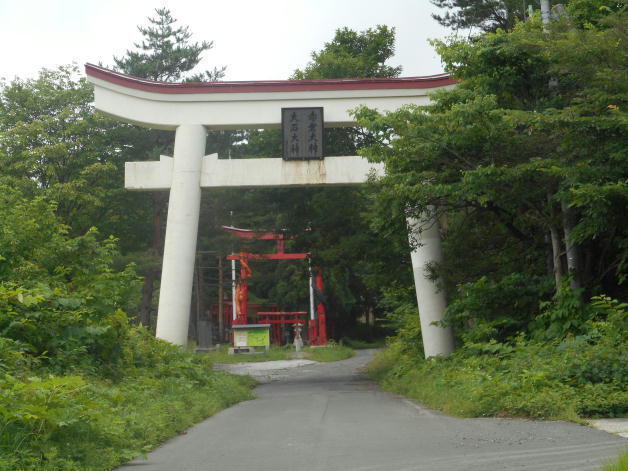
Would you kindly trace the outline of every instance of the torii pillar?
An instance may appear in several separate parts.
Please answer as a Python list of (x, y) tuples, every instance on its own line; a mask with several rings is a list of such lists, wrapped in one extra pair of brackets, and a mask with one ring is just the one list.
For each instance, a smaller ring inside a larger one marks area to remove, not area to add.
[[(201, 175), (202, 159), (205, 154), (206, 130), (203, 125), (182, 125), (176, 128), (172, 177), (172, 184), (170, 190), (159, 300), (159, 306), (156, 336), (178, 345), (187, 345), (189, 317), (192, 293), (201, 196)], [(181, 313), (185, 313), (186, 322), (181, 322)]]
[[(146, 80), (87, 64), (87, 80), (95, 85), (95, 108), (124, 121), (148, 127), (175, 131), (174, 159), (163, 155), (158, 162), (126, 162), (125, 167), (125, 187), (132, 190), (170, 190), (156, 336), (177, 345), (186, 346), (190, 310), (200, 206), (201, 188), (244, 188), (325, 185), (363, 185), (372, 174), (383, 176), (384, 167), (357, 156), (327, 157), (322, 160), (287, 161), (277, 158), (243, 159), (228, 160), (205, 154), (206, 129), (255, 129), (280, 127), (282, 108), (323, 106), (326, 127), (352, 126), (356, 123), (348, 111), (362, 105), (382, 111), (393, 111), (406, 104), (424, 105), (429, 103), (428, 93), (439, 88), (455, 86), (455, 81), (444, 74), (435, 76), (385, 79), (344, 79), (289, 81), (184, 83), (165, 83)], [(439, 260), (440, 240), (428, 217), (418, 221), (409, 221), (411, 227), (421, 233), (421, 245), (413, 251), (412, 258), (426, 357), (449, 354), (453, 349), (453, 337), (450, 329), (433, 323), (442, 320), (445, 303), (444, 293), (425, 274), (425, 265)]]

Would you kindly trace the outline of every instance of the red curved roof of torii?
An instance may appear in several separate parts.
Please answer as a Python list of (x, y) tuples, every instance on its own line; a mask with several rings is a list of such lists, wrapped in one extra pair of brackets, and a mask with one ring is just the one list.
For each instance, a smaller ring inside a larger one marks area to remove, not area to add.
[(416, 77), (386, 78), (323, 79), (313, 80), (285, 80), (210, 82), (193, 82), (175, 83), (154, 81), (136, 77), (91, 64), (85, 64), (85, 71), (87, 75), (121, 86), (148, 92), (169, 94), (248, 93), (307, 91), (358, 90), (381, 89), (420, 89), (435, 88), (455, 84), (458, 82), (447, 74)]

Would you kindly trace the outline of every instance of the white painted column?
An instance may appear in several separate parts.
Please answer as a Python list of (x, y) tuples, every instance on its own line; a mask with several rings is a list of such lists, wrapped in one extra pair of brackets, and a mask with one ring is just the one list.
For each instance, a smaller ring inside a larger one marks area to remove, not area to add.
[(312, 259), (308, 258), (309, 282), (309, 292), (310, 314), (310, 320), (313, 321), (315, 320), (315, 310), (314, 287), (314, 281), (312, 268), (311, 264), (311, 260)]
[(439, 355), (447, 356), (454, 351), (453, 330), (449, 327), (440, 327), (432, 323), (444, 320), (444, 311), (446, 307), (445, 291), (439, 289), (435, 280), (428, 279), (426, 267), (433, 262), (441, 263), (443, 257), (438, 222), (431, 218), (432, 214), (425, 213), (420, 219), (408, 218), (408, 223), (411, 241), (417, 242), (421, 245), (412, 251), (411, 256), (420, 321), (425, 354), (426, 358)]
[(235, 321), (237, 317), (237, 301), (236, 290), (237, 286), (236, 277), (236, 264), (235, 260), (231, 260), (231, 265), (232, 287), (232, 320)]
[(201, 125), (181, 125), (176, 130), (175, 138), (173, 170), (169, 201), (160, 292), (156, 332), (156, 336), (177, 345), (186, 346), (187, 340), (198, 229), (201, 192), (200, 182), (202, 159), (205, 153), (206, 129)]

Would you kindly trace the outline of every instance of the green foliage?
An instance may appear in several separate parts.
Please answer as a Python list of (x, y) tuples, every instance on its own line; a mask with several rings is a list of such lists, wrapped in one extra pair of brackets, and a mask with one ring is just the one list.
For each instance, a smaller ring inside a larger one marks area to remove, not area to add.
[(611, 13), (620, 11), (626, 7), (625, 2), (616, 0), (570, 0), (567, 4), (567, 8), (569, 12), (574, 19), (577, 25), (582, 28), (587, 28), (593, 25), (598, 26), (603, 23), (607, 16)]
[(386, 313), (387, 327), (392, 328), (395, 333), (395, 337), (399, 350), (411, 356), (421, 357), (423, 354), (423, 346), (420, 327), (420, 322), (416, 302), (414, 287), (410, 285), (402, 286), (395, 284), (383, 290), (383, 296), (380, 302), (382, 307)]
[(312, 61), (303, 70), (297, 69), (291, 78), (300, 80), (305, 79), (383, 77), (397, 77), (401, 71), (401, 67), (392, 67), (385, 64), (394, 54), (395, 29), (379, 24), (376, 28), (370, 28), (364, 31), (357, 32), (347, 28), (337, 29), (333, 41), (326, 43), (321, 51), (311, 53)]
[(115, 239), (100, 240), (94, 228), (82, 236), (68, 237), (66, 226), (59, 223), (54, 215), (55, 205), (46, 202), (40, 197), (30, 200), (24, 199), (16, 190), (4, 186), (0, 201), (0, 336), (12, 339), (54, 371), (61, 372), (77, 369), (82, 370), (99, 369), (102, 373), (113, 374), (122, 357), (121, 347), (128, 332), (128, 325), (125, 311), (133, 308), (137, 294), (137, 280), (132, 266), (128, 266), (121, 271), (113, 271), (112, 265), (117, 252)]
[(625, 386), (628, 376), (628, 339), (626, 304), (603, 296), (593, 300), (590, 306), (598, 315), (586, 322), (586, 327), (581, 335), (545, 341), (528, 340), (522, 334), (509, 343), (500, 343), (493, 339), (487, 342), (468, 342), (450, 357), (423, 360), (405, 347), (406, 338), (399, 336), (393, 339), (389, 347), (375, 358), (368, 368), (370, 372), (385, 388), (408, 396), (448, 413), (463, 416), (518, 416), (575, 420), (585, 417), (606, 416), (623, 416), (628, 410), (628, 397)]
[[(442, 228), (445, 262), (429, 267), (432, 274), (439, 277), (450, 298), (447, 321), (453, 324), (463, 343), (502, 342), (522, 332), (534, 332), (535, 338), (564, 338), (566, 334), (581, 335), (593, 313), (580, 300), (602, 292), (622, 297), (627, 256), (626, 205), (627, 146), (626, 119), (626, 13), (619, 8), (585, 29), (575, 29), (573, 16), (565, 15), (544, 32), (538, 17), (517, 25), (509, 32), (500, 30), (470, 39), (456, 38), (434, 42), (448, 72), (462, 81), (455, 89), (433, 93), (431, 106), (408, 106), (386, 114), (362, 108), (355, 115), (377, 143), (360, 152), (372, 161), (385, 163), (387, 174), (378, 183), (371, 225), (381, 232), (387, 232), (406, 217), (417, 217), (434, 207)], [(578, 260), (570, 275), (577, 289), (566, 288), (562, 244), (574, 244)], [(387, 307), (390, 312), (405, 306), (403, 302)], [(551, 244), (550, 233), (558, 239), (556, 247)], [(551, 301), (551, 282), (556, 296)], [(404, 333), (402, 341), (413, 337)], [(554, 276), (554, 261), (559, 276)]]
[(251, 398), (250, 388), (255, 384), (250, 379), (213, 371), (206, 356), (181, 352), (178, 348), (154, 338), (142, 328), (132, 328), (124, 346), (125, 360), (119, 367), (125, 374), (115, 381), (89, 376), (35, 376), (33, 370), (28, 377), (20, 378), (6, 374), (0, 377), (0, 393), (3, 399), (0, 409), (0, 469), (47, 470), (107, 470), (148, 451), (165, 439), (183, 430), (198, 421), (236, 402)]
[(56, 205), (42, 196), (27, 199), (13, 186), (0, 186), (0, 398), (0, 470), (106, 470), (145, 452), (160, 442), (205, 417), (238, 401), (250, 398), (251, 381), (213, 371), (207, 357), (184, 353), (177, 347), (155, 338), (143, 328), (131, 328), (126, 313), (137, 305), (138, 283), (132, 264), (117, 270), (113, 266), (117, 255), (116, 239), (101, 239), (94, 228), (79, 236), (69, 236), (69, 228), (60, 222), (55, 213)]
[(621, 452), (619, 458), (615, 462), (609, 463), (604, 466), (601, 471), (628, 471), (628, 450)]
[(530, 329), (534, 336), (541, 339), (563, 338), (567, 335), (580, 334), (586, 327), (586, 322), (591, 318), (592, 312), (591, 306), (583, 305), (581, 298), (581, 294), (580, 290), (572, 290), (569, 287), (566, 281), (555, 295), (552, 302), (546, 301), (540, 304), (542, 311), (530, 325)]
[[(498, 29), (508, 31), (515, 27), (517, 23), (525, 20), (530, 14), (528, 9), (531, 5), (538, 13), (540, 5), (539, 0), (523, 2), (516, 0), (431, 0), (432, 4), (442, 9), (447, 9), (444, 15), (431, 15), (442, 25), (457, 30), (478, 28), (485, 32), (494, 32)], [(601, 19), (610, 13), (625, 8), (625, 2), (614, 0), (569, 0), (560, 3), (567, 4), (567, 10), (575, 19), (579, 27), (584, 27), (598, 23)]]
[(456, 30), (461, 29), (470, 29), (476, 27), (484, 31), (495, 31), (496, 29), (509, 30), (513, 28), (517, 21), (523, 21), (526, 17), (526, 9), (529, 4), (537, 8), (540, 2), (521, 2), (514, 0), (431, 0), (432, 4), (442, 9), (447, 9), (444, 15), (432, 14), (432, 17), (442, 25)]
[(213, 372), (207, 358), (183, 353), (176, 347), (156, 339), (142, 328), (130, 328), (126, 314), (137, 302), (137, 280), (132, 265), (117, 271), (112, 266), (117, 255), (116, 242), (113, 238), (101, 240), (95, 228), (76, 238), (68, 235), (68, 228), (57, 220), (54, 205), (40, 196), (28, 200), (14, 188), (4, 185), (0, 194), (0, 402), (0, 469), (50, 470), (108, 469), (146, 451), (159, 442), (196, 421), (239, 400), (249, 398), (250, 382)]
[[(459, 332), (463, 342), (487, 342), (492, 339), (503, 341), (521, 331), (526, 329), (528, 325), (537, 315), (539, 297), (548, 294), (551, 290), (551, 284), (546, 277), (531, 277), (518, 273), (511, 273), (492, 282), (485, 275), (474, 282), (458, 286), (459, 293), (446, 310), (447, 321)], [(582, 307), (579, 302), (577, 307)], [(574, 324), (577, 318), (573, 318)]]
[[(93, 111), (93, 91), (85, 79), (78, 77), (78, 68), (74, 67), (61, 67), (57, 70), (42, 70), (36, 79), (18, 80), (0, 86), (0, 183), (19, 189), (22, 194), (29, 197), (42, 196), (48, 201), (56, 202), (55, 212), (75, 235), (86, 232), (96, 221), (105, 234), (120, 235), (130, 225), (124, 214), (138, 212), (137, 198), (131, 199), (123, 187), (123, 164), (129, 150), (125, 143), (125, 132), (129, 128)], [(126, 212), (119, 209), (124, 204)]]
[[(149, 25), (137, 27), (143, 38), (142, 42), (133, 44), (139, 51), (126, 50), (125, 56), (113, 59), (117, 68), (132, 76), (147, 78), (158, 81), (177, 81), (182, 79), (183, 73), (191, 70), (200, 62), (202, 53), (209, 50), (213, 47), (213, 41), (203, 41), (199, 44), (190, 42), (192, 34), (187, 26), (173, 26), (177, 21), (167, 8), (156, 8), (155, 12), (156, 16), (148, 18)], [(218, 80), (224, 76), (225, 67), (195, 75), (189, 79), (195, 81), (213, 81)]]

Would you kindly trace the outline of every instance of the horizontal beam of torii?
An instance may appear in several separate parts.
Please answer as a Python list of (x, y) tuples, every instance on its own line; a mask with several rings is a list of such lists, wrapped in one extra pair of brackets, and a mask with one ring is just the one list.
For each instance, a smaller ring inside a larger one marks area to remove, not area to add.
[[(373, 164), (359, 156), (347, 156), (327, 157), (322, 160), (309, 160), (287, 161), (280, 158), (219, 159), (217, 153), (202, 157), (200, 175), (200, 187), (205, 188), (228, 188), (233, 187), (244, 188), (319, 186), (328, 185), (344, 186), (364, 184), (370, 176), (376, 177), (384, 175), (383, 164)], [(167, 190), (171, 188), (174, 165), (174, 158), (161, 155), (159, 161), (139, 162), (125, 162), (125, 187), (130, 190)]]
[[(429, 103), (428, 93), (440, 88), (455, 86), (455, 81), (444, 74), (426, 77), (378, 79), (341, 79), (286, 81), (171, 83), (156, 82), (126, 75), (97, 66), (86, 64), (87, 80), (94, 85), (95, 107), (103, 112), (128, 122), (148, 127), (175, 131), (174, 157), (161, 156), (159, 162), (130, 162), (125, 165), (125, 187), (134, 190), (170, 190), (157, 324), (157, 336), (178, 345), (186, 345), (187, 338), (201, 194), (201, 188), (245, 188), (326, 185), (356, 185), (383, 174), (383, 166), (374, 164), (359, 156), (327, 157), (321, 160), (285, 160), (277, 158), (243, 159), (219, 159), (217, 155), (205, 155), (207, 129), (255, 129), (280, 127), (283, 108), (321, 107), (324, 111), (324, 127), (354, 126), (355, 122), (350, 110), (365, 106), (383, 111), (393, 111), (406, 104), (425, 105)], [(412, 259), (426, 356), (445, 355), (453, 351), (453, 337), (450, 329), (433, 323), (442, 320), (445, 303), (444, 294), (424, 272), (426, 265), (440, 258), (440, 241), (436, 224), (427, 217), (420, 221), (409, 221), (411, 231), (418, 233), (422, 245), (412, 251)]]

